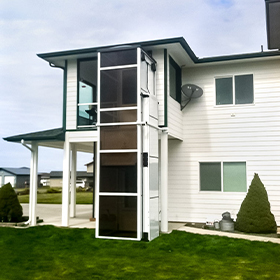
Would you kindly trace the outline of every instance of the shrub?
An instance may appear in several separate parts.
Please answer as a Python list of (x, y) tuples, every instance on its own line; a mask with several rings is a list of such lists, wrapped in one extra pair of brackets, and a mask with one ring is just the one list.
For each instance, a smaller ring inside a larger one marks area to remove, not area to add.
[(22, 207), (19, 202), (17, 195), (12, 186), (9, 182), (8, 184), (4, 185), (0, 189), (0, 217), (1, 221), (7, 222), (17, 222), (22, 221), (22, 216), (23, 214)]
[(18, 190), (17, 195), (29, 195), (30, 191), (30, 189), (28, 188), (23, 189), (25, 190), (19, 191)]
[(267, 192), (258, 175), (259, 174), (255, 174), (250, 186), (247, 194), (241, 205), (239, 212), (238, 211), (235, 227), (236, 230), (249, 233), (274, 233), (277, 231), (277, 227), (274, 216), (270, 210), (270, 204), (268, 200)]
[(59, 189), (53, 188), (49, 188), (49, 190), (48, 188), (46, 192), (49, 193), (59, 193), (63, 192)]

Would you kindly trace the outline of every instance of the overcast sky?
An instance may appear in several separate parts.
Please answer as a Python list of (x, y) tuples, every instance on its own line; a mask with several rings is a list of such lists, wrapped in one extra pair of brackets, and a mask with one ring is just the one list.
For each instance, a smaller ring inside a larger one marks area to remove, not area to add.
[[(183, 36), (198, 57), (206, 57), (240, 53), (259, 52), (262, 44), (267, 50), (265, 12), (265, 0), (175, 0), (171, 1), (161, 0), (98, 0), (0, 0), (0, 167), (15, 167), (30, 166), (30, 152), (20, 144), (8, 143), (1, 138), (29, 132), (62, 127), (62, 84), (63, 80), (62, 70), (49, 67), (48, 63), (36, 56), (36, 54), (50, 52), (158, 39), (162, 39)], [(39, 171), (62, 170), (62, 160), (63, 152), (59, 150), (44, 148), (39, 148)], [(86, 169), (83, 164), (91, 160), (91, 155), (80, 155), (78, 157), (78, 170)]]

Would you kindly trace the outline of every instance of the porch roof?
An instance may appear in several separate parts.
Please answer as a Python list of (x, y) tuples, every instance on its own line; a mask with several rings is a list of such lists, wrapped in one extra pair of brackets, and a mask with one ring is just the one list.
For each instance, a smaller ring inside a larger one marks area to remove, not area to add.
[(8, 137), (2, 138), (5, 140), (11, 142), (16, 142), (20, 143), (22, 139), (23, 140), (26, 142), (39, 141), (64, 141), (65, 139), (65, 131), (62, 129), (64, 128), (57, 128), (53, 129), (45, 130), (42, 131), (34, 132), (23, 134), (16, 135)]

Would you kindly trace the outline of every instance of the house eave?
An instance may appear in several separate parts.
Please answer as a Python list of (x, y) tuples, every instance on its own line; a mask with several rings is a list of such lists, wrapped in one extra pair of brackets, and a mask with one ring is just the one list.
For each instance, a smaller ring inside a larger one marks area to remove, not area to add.
[(5, 141), (12, 142), (20, 143), (23, 139), (26, 142), (32, 142), (37, 141), (35, 142), (44, 141), (64, 141), (65, 139), (65, 133), (63, 129), (61, 128), (55, 128), (57, 129), (53, 129), (35, 132), (23, 134), (16, 135), (8, 137), (3, 138)]
[(171, 45), (177, 44), (181, 46), (194, 63), (198, 62), (198, 57), (194, 53), (188, 44), (183, 37), (176, 37), (174, 38), (162, 39), (156, 40), (137, 42), (104, 46), (71, 50), (62, 51), (46, 53), (37, 54), (37, 56), (45, 60), (58, 66), (62, 66), (65, 60), (69, 59), (73, 59), (84, 58), (91, 56), (92, 57), (97, 55), (97, 52), (111, 48), (119, 48), (128, 45), (132, 47), (141, 47), (145, 50), (150, 49), (157, 48), (160, 46), (163, 48), (167, 48)]

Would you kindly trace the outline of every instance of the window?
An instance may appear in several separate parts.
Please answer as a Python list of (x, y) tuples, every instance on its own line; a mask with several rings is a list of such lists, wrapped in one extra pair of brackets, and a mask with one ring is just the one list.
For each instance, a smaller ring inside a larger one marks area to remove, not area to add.
[(248, 104), (252, 104), (254, 100), (253, 85), (253, 77), (252, 73), (247, 75), (237, 75), (233, 77), (215, 78), (216, 94), (216, 105), (231, 105)]
[(78, 86), (78, 112), (77, 123), (78, 127), (85, 127), (94, 126), (97, 121), (97, 93), (96, 89), (97, 81), (97, 59), (92, 59), (90, 60), (83, 60), (79, 61)]
[(170, 96), (178, 102), (180, 103), (181, 101), (181, 69), (174, 60), (170, 57), (169, 58), (169, 86)]
[(138, 105), (137, 104), (137, 68), (125, 68), (119, 69), (103, 70), (101, 73), (101, 83), (100, 106), (102, 108), (127, 107)]
[(213, 191), (234, 192), (247, 192), (246, 175), (246, 162), (204, 162), (200, 164), (200, 191)]

